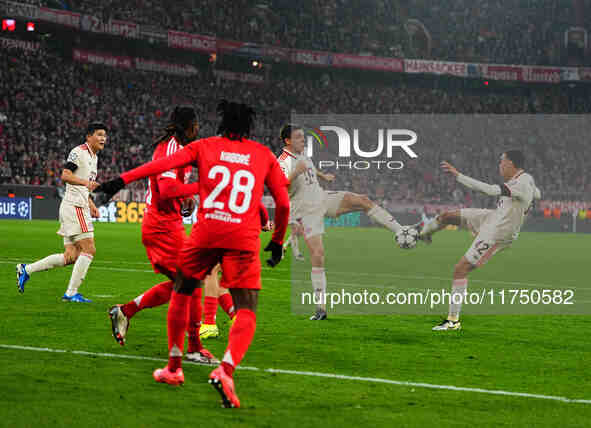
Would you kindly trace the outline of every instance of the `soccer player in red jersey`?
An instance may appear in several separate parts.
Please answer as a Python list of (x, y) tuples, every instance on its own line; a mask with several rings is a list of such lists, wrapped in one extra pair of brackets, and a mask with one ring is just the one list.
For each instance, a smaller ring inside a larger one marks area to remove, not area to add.
[[(169, 302), (177, 272), (177, 266), (180, 248), (187, 237), (184, 228), (181, 215), (183, 206), (191, 213), (195, 205), (193, 197), (198, 192), (199, 183), (186, 184), (191, 170), (190, 166), (169, 170), (149, 178), (146, 207), (142, 224), (142, 241), (155, 273), (160, 273), (168, 277), (167, 281), (159, 283), (125, 305), (115, 305), (109, 311), (114, 339), (123, 346), (129, 325), (129, 320), (138, 312), (146, 308), (156, 307)], [(199, 126), (194, 108), (186, 106), (177, 106), (171, 114), (170, 121), (164, 130), (163, 134), (156, 139), (152, 160), (164, 158), (178, 151), (186, 144), (196, 138)], [(202, 347), (199, 337), (202, 312), (200, 288), (196, 288), (192, 295), (187, 328), (189, 341), (187, 359), (204, 363), (218, 362), (211, 353)]]
[(161, 383), (178, 384), (185, 382), (181, 364), (189, 302), (195, 289), (216, 264), (221, 263), (223, 275), (222, 284), (230, 290), (236, 310), (236, 319), (229, 333), (228, 345), (221, 365), (210, 373), (209, 381), (219, 392), (225, 407), (240, 407), (240, 402), (234, 388), (233, 374), (236, 366), (241, 362), (253, 338), (256, 326), (256, 310), (261, 284), (259, 250), (260, 219), (258, 202), (262, 197), (265, 184), (269, 189), (276, 203), (275, 228), (272, 238), (265, 250), (272, 253), (267, 263), (273, 267), (281, 261), (283, 240), (289, 218), (289, 202), (286, 179), (270, 149), (247, 138), (253, 123), (254, 111), (246, 105), (222, 101), (217, 108), (222, 118), (217, 136), (195, 141), (167, 158), (154, 161), (122, 174), (119, 178), (103, 184), (96, 190), (110, 197), (130, 182), (176, 168), (196, 163), (199, 174), (199, 192), (201, 204), (197, 223), (193, 226), (190, 238), (185, 243), (179, 255), (180, 272), (177, 276), (168, 312), (169, 361), (167, 367), (154, 371), (154, 378)]

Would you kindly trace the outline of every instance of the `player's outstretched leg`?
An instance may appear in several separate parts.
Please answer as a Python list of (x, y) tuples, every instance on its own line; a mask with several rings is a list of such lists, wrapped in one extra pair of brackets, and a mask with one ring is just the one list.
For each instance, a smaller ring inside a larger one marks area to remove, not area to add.
[[(74, 246), (71, 246), (70, 252), (66, 251), (66, 253), (50, 255), (33, 263), (29, 264), (20, 263), (16, 265), (17, 281), (18, 292), (23, 293), (26, 282), (28, 281), (33, 273), (48, 270), (57, 267), (62, 267), (69, 263), (73, 263), (77, 256)], [(67, 264), (66, 256), (72, 260)]]
[(381, 225), (396, 234), (400, 231), (401, 226), (389, 212), (372, 201), (365, 195), (357, 194), (349, 192), (344, 192), (344, 195), (336, 211), (335, 217), (349, 212), (363, 211), (375, 222)]
[(211, 372), (209, 378), (209, 382), (220, 394), (224, 407), (240, 407), (240, 401), (235, 390), (233, 376), (236, 367), (240, 364), (252, 341), (256, 328), (256, 315), (255, 313), (258, 300), (258, 290), (244, 289), (231, 289), (231, 293), (235, 304), (238, 309), (235, 322), (230, 330), (228, 344), (224, 357), (220, 366)]
[(460, 313), (463, 301), (467, 292), (468, 278), (467, 280), (468, 273), (474, 269), (474, 266), (464, 257), (456, 264), (454, 271), (454, 278), (452, 284), (452, 289), (449, 306), (449, 310), (447, 318), (431, 329), (435, 331), (442, 331), (457, 330), (461, 329), (460, 317)]
[(109, 316), (111, 321), (113, 336), (116, 341), (123, 347), (126, 340), (126, 336), (131, 318), (138, 312), (144, 309), (156, 307), (166, 303), (170, 300), (173, 286), (173, 281), (165, 281), (154, 286), (144, 293), (124, 305), (118, 305), (114, 306), (109, 309)]
[(449, 225), (461, 226), (461, 216), (460, 211), (454, 211), (452, 212), (445, 212), (437, 216), (432, 220), (424, 224), (423, 227), (416, 227), (419, 232), (419, 238), (423, 241), (428, 244), (432, 243), (432, 235), (442, 229)]

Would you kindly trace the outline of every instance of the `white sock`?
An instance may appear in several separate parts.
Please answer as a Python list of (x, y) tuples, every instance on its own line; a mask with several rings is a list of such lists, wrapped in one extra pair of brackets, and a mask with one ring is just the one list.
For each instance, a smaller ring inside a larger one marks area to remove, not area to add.
[(428, 235), (433, 233), (439, 230), (441, 226), (437, 218), (435, 218), (425, 224), (421, 232), (421, 236)]
[(300, 255), (299, 244), (299, 240), (298, 236), (292, 234), (290, 237), (292, 252), (293, 256), (298, 256)]
[(452, 321), (458, 321), (459, 319), (462, 303), (463, 299), (466, 294), (467, 290), (468, 278), (462, 279), (454, 279), (452, 283), (452, 290), (450, 300), (449, 310), (448, 315), (448, 319)]
[(86, 253), (81, 253), (75, 263), (74, 266), (66, 294), (69, 298), (77, 293), (80, 285), (84, 279), (90, 265), (94, 256)]
[(36, 272), (48, 270), (57, 267), (61, 267), (65, 266), (65, 259), (64, 254), (54, 254), (46, 257), (42, 259), (28, 265), (24, 268), (29, 275)]
[(324, 268), (320, 267), (313, 267), (311, 273), (311, 278), (312, 284), (314, 291), (314, 301), (317, 305), (317, 308), (322, 308), (320, 309), (326, 310), (326, 276)]
[(367, 213), (370, 218), (381, 225), (395, 233), (399, 233), (401, 226), (390, 213), (378, 205), (374, 205)]

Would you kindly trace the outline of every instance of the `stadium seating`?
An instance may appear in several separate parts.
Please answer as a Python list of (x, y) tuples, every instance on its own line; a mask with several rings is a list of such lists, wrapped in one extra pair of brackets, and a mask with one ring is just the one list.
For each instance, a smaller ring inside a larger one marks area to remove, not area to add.
[[(169, 111), (167, 107), (180, 103), (191, 103), (198, 108), (202, 124), (200, 134), (205, 136), (215, 134), (215, 101), (224, 97), (233, 99), (240, 92), (242, 101), (254, 106), (258, 113), (255, 137), (277, 151), (281, 148), (277, 135), (280, 124), (288, 120), (290, 113), (513, 113), (578, 113), (591, 111), (590, 101), (586, 96), (542, 89), (530, 91), (527, 96), (502, 93), (475, 94), (467, 90), (437, 90), (403, 86), (399, 87), (353, 82), (334, 78), (330, 85), (303, 78), (271, 75), (263, 88), (266, 96), (260, 97), (261, 89), (249, 84), (218, 79), (205, 72), (190, 79), (158, 73), (130, 71), (71, 62), (41, 51), (25, 53), (21, 51), (3, 49), (0, 53), (8, 59), (0, 64), (0, 90), (7, 95), (0, 100), (0, 181), (27, 184), (59, 185), (61, 169), (70, 147), (83, 141), (83, 130), (89, 117), (104, 120), (111, 129), (107, 146), (100, 158), (99, 180), (106, 180), (149, 159), (152, 142)], [(363, 192), (373, 188), (371, 196), (385, 201), (458, 202), (479, 202), (468, 192), (457, 190), (455, 184), (436, 169), (441, 157), (453, 152), (457, 163), (465, 173), (493, 182), (497, 182), (496, 167), (498, 153), (484, 142), (472, 141), (446, 148), (441, 152), (421, 153), (420, 162), (410, 161), (395, 186), (383, 176), (366, 175), (365, 182), (345, 171), (337, 173), (337, 181), (330, 187)], [(589, 194), (591, 186), (586, 170), (591, 162), (591, 153), (582, 145), (564, 150), (559, 146), (536, 147), (530, 152), (529, 169), (547, 195)], [(141, 183), (130, 193), (129, 198), (141, 199)]]
[[(553, 65), (561, 62), (561, 45), (564, 39), (564, 31), (584, 18), (579, 11), (573, 12), (573, 2), (568, 0), (523, 1), (455, 0), (443, 3), (424, 0), (330, 0), (326, 1), (310, 0), (298, 2), (297, 7), (288, 0), (271, 0), (256, 2), (238, 0), (225, 4), (222, 9), (215, 0), (186, 0), (171, 2), (152, 0), (123, 1), (73, 0), (66, 1), (45, 0), (35, 2), (54, 8), (67, 7), (74, 11), (99, 17), (105, 21), (111, 18), (126, 20), (152, 27), (213, 35), (222, 38), (294, 48), (352, 53), (370, 53), (375, 55), (448, 60), (519, 64), (536, 64)], [(409, 19), (418, 19), (427, 31), (431, 47), (429, 54), (419, 43), (410, 41), (405, 25)]]

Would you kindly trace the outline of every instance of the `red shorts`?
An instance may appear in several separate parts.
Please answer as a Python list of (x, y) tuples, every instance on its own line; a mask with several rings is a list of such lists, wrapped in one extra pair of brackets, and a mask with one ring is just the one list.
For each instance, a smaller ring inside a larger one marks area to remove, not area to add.
[(228, 249), (208, 248), (199, 248), (192, 246), (190, 240), (188, 240), (180, 253), (179, 261), (183, 275), (186, 277), (192, 277), (199, 280), (203, 280), (219, 262), (221, 263), (222, 277), (220, 285), (225, 288), (261, 289), (261, 263), (259, 257), (258, 252)]
[(151, 263), (155, 272), (165, 274), (168, 272), (176, 273), (178, 268), (178, 261), (179, 253), (187, 237), (184, 229), (178, 229), (168, 232), (146, 232), (142, 231), (142, 242), (146, 249), (147, 256)]

